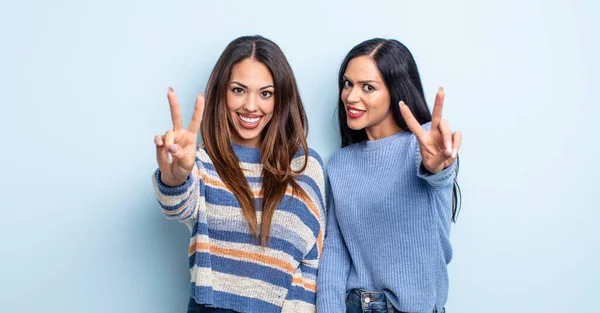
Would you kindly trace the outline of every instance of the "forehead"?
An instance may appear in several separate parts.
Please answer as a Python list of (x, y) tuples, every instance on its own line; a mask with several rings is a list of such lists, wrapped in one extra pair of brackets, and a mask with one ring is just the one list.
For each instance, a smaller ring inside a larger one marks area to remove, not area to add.
[(347, 66), (344, 74), (348, 79), (355, 80), (368, 80), (381, 81), (382, 79), (379, 71), (374, 60), (368, 56), (360, 56), (350, 60)]
[(256, 87), (261, 88), (267, 85), (273, 85), (273, 79), (271, 74), (268, 68), (264, 64), (257, 61), (253, 59), (246, 59), (241, 62), (237, 63), (233, 68), (230, 77), (230, 81), (236, 81), (245, 85), (249, 87)]

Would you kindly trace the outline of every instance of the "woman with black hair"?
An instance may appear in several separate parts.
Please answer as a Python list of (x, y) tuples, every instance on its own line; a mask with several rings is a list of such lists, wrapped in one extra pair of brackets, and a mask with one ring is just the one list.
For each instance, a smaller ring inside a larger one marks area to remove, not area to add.
[(339, 123), (342, 148), (331, 157), (327, 169), (331, 191), (323, 256), (321, 261), (317, 287), (317, 308), (319, 313), (392, 312), (443, 312), (448, 292), (447, 265), (453, 256), (449, 239), (450, 223), (456, 218), (459, 190), (455, 180), (458, 169), (458, 152), (462, 137), (460, 132), (452, 132), (448, 122), (441, 117), (445, 91), (441, 88), (437, 92), (433, 113), (429, 112), (415, 61), (409, 50), (397, 40), (370, 39), (354, 47), (342, 63), (339, 74)]

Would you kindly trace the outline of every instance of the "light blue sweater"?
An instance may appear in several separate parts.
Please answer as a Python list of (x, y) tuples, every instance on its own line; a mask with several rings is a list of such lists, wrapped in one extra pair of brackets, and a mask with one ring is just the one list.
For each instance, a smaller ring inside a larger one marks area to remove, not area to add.
[(448, 293), (447, 265), (452, 259), (452, 248), (449, 240), (454, 172), (455, 164), (436, 174), (429, 174), (421, 165), (422, 161), (417, 140), (413, 134), (402, 131), (394, 135), (378, 140), (366, 141), (348, 146), (335, 153), (329, 161), (327, 168), (332, 197), (329, 205), (323, 257), (321, 261), (317, 287), (317, 308), (319, 313), (345, 313), (345, 296), (348, 291), (355, 288), (384, 292), (396, 309), (408, 312), (432, 312), (435, 305), (439, 310), (445, 305)]

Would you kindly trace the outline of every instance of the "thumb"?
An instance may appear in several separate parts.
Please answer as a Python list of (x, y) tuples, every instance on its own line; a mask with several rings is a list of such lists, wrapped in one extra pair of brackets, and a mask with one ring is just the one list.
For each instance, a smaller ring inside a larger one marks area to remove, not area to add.
[(174, 159), (178, 160), (182, 160), (185, 156), (185, 151), (177, 144), (171, 144), (168, 148), (169, 152), (173, 157)]
[(193, 167), (195, 158), (194, 157), (194, 152), (189, 150), (188, 147), (182, 148), (177, 144), (173, 144), (169, 146), (169, 151), (173, 157), (174, 165), (175, 165), (186, 171), (190, 171)]

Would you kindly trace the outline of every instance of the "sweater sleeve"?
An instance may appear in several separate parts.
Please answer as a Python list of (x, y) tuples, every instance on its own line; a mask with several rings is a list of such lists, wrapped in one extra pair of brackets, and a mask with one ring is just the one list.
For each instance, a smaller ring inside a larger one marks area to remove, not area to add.
[(303, 259), (293, 275), (293, 279), (282, 308), (282, 313), (311, 312), (315, 312), (317, 275), (319, 262), (319, 255), (317, 242), (313, 247), (304, 259)]
[(423, 165), (421, 155), (417, 148), (416, 162), (417, 170), (417, 176), (422, 179), (426, 181), (434, 188), (441, 188), (446, 187), (453, 184), (455, 176), (455, 167), (456, 161), (446, 168), (439, 172), (434, 174), (428, 171)]
[[(315, 212), (313, 212), (319, 224), (319, 229), (314, 235), (315, 242), (300, 263), (293, 275), (292, 282), (282, 307), (282, 313), (312, 312), (316, 312), (316, 305), (317, 277), (323, 249), (326, 224), (326, 210), (325, 205), (326, 201), (325, 182), (322, 158), (311, 148), (310, 153), (309, 163), (304, 173), (304, 179), (301, 179), (301, 185), (308, 194), (311, 201), (315, 206)], [(314, 182), (314, 184), (308, 183), (309, 181)]]
[(159, 168), (156, 170), (152, 177), (154, 189), (158, 202), (166, 219), (173, 219), (185, 222), (195, 219), (198, 215), (199, 210), (204, 206), (204, 185), (201, 174), (200, 165), (201, 163), (197, 157), (193, 169), (187, 180), (183, 185), (173, 187), (163, 184), (160, 178), (161, 173)]
[(332, 194), (330, 193), (327, 212), (327, 227), (324, 245), (323, 256), (320, 263), (317, 287), (317, 313), (338, 313), (346, 311), (345, 303), (347, 279), (350, 271), (351, 261), (349, 253), (338, 223), (336, 216), (335, 200)]

